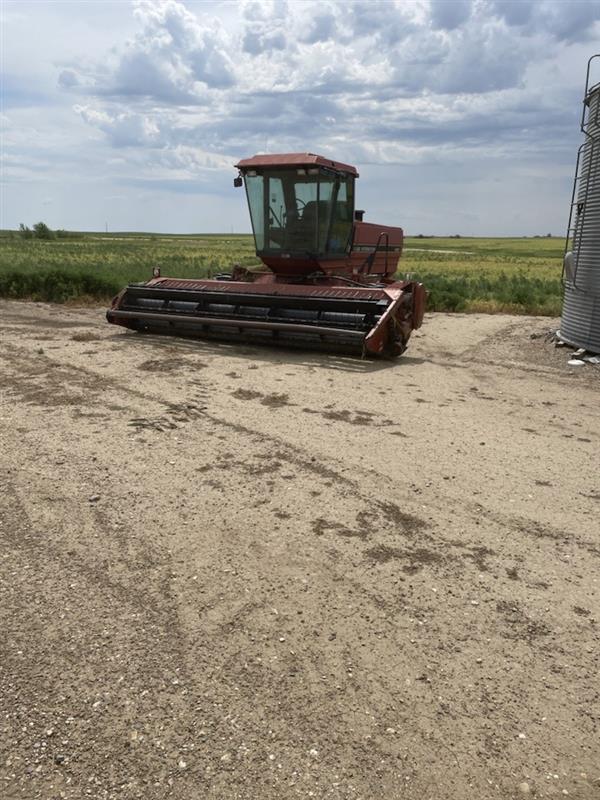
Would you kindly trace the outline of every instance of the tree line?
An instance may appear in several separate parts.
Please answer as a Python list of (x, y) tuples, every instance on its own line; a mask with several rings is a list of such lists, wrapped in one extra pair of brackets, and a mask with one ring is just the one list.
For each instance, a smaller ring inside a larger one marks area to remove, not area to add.
[(22, 239), (30, 239), (43, 240), (47, 241), (64, 238), (70, 238), (78, 236), (63, 229), (53, 230), (45, 223), (40, 221), (31, 228), (23, 223), (20, 223), (17, 234)]

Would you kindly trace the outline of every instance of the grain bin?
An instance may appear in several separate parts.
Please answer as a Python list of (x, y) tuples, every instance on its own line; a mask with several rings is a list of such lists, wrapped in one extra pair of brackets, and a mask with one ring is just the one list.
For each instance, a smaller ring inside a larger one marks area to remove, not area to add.
[(600, 354), (600, 82), (593, 83), (591, 79), (592, 68), (598, 68), (600, 53), (591, 57), (588, 63), (581, 128), (585, 138), (578, 153), (563, 267), (563, 279), (564, 293), (560, 337), (567, 343)]

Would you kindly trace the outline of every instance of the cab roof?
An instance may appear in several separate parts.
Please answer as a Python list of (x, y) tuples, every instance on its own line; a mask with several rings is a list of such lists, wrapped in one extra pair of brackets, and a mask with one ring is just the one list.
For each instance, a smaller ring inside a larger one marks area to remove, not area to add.
[(250, 158), (240, 160), (235, 166), (241, 170), (265, 167), (298, 167), (321, 166), (347, 173), (356, 177), (360, 176), (355, 167), (341, 162), (335, 161), (313, 153), (289, 153), (287, 154), (272, 154), (256, 155)]

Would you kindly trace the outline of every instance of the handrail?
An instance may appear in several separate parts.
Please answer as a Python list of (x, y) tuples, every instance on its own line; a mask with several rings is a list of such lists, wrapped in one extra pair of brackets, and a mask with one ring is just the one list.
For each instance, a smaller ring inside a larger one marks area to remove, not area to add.
[[(389, 233), (386, 231), (380, 231), (375, 248), (367, 257), (364, 262), (359, 271), (361, 274), (367, 264), (368, 266), (367, 275), (376, 274), (374, 275), (387, 274), (388, 270), (389, 239)], [(385, 269), (384, 273), (371, 273), (371, 268), (374, 260), (380, 247), (381, 238), (385, 236)]]
[[(571, 281), (567, 281), (575, 290), (579, 290), (577, 283), (577, 277), (580, 253), (580, 247), (584, 232), (585, 218), (585, 213), (592, 177), (595, 179), (600, 161), (595, 164), (595, 170), (591, 170), (594, 163), (594, 149), (600, 143), (600, 139), (590, 138), (578, 150), (576, 173), (573, 186), (573, 195), (569, 219), (569, 226), (565, 248), (565, 258), (570, 240), (572, 244), (572, 251), (574, 255), (573, 276)], [(588, 169), (585, 176), (579, 174), (579, 168), (581, 160), (581, 153), (588, 149)], [(581, 184), (578, 190), (578, 182), (585, 177), (585, 187), (582, 194)], [(575, 207), (577, 208), (577, 216), (574, 224), (572, 224), (572, 214)], [(565, 261), (563, 257), (563, 272), (561, 276), (561, 280), (564, 286)], [(574, 197), (577, 191), (577, 198)]]
[[(568, 286), (579, 291), (577, 280), (581, 242), (583, 235), (583, 227), (585, 223), (585, 210), (588, 199), (592, 177), (596, 177), (592, 170), (594, 159), (595, 149), (600, 141), (600, 128), (598, 124), (600, 112), (600, 99), (596, 102), (594, 117), (589, 117), (590, 104), (588, 100), (590, 93), (597, 88), (600, 93), (600, 82), (590, 85), (590, 79), (593, 61), (600, 58), (600, 52), (589, 57), (587, 65), (583, 105), (580, 125), (580, 129), (586, 138), (577, 151), (576, 165), (565, 244), (561, 276), (561, 282), (564, 287)], [(587, 171), (585, 175), (580, 174), (582, 167), (582, 152), (587, 158)], [(566, 261), (568, 253), (572, 253), (572, 260), (569, 266), (570, 277), (567, 273)], [(574, 208), (576, 210), (575, 222), (573, 220)], [(581, 183), (584, 178), (585, 183)]]
[[(591, 88), (589, 84), (592, 63), (596, 58), (600, 58), (600, 53), (592, 55), (589, 59), (587, 66), (585, 87), (582, 114), (580, 126), (581, 131), (588, 137), (593, 138), (590, 133), (586, 130), (586, 127), (590, 122), (589, 118), (586, 123), (585, 117), (587, 104), (587, 98), (591, 89), (595, 88), (596, 84), (594, 84)], [(598, 122), (599, 108), (597, 105), (595, 121)]]
[[(574, 242), (574, 237), (577, 225), (572, 223), (574, 207), (580, 205), (576, 199), (578, 184), (581, 176), (579, 174), (581, 155), (587, 143), (585, 142), (578, 148), (576, 161), (575, 176), (573, 181), (573, 185), (567, 231), (564, 250), (561, 277), (561, 283), (565, 287), (565, 260), (568, 252), (572, 252), (573, 248), (572, 239)], [(575, 264), (574, 277), (576, 276), (576, 266)], [(581, 212), (578, 209), (577, 216)]]

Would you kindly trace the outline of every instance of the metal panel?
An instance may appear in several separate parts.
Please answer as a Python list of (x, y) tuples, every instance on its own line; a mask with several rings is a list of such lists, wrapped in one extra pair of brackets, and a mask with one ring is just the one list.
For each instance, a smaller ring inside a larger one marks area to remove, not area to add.
[(359, 177), (356, 167), (351, 165), (329, 159), (319, 155), (311, 153), (288, 153), (281, 154), (256, 155), (250, 158), (240, 160), (235, 166), (240, 169), (246, 169), (266, 167), (281, 167), (320, 166), (332, 168)]
[(600, 296), (596, 296), (565, 287), (560, 335), (563, 340), (574, 346), (584, 348), (589, 351), (600, 353)]
[(573, 255), (565, 259), (563, 310), (560, 333), (565, 341), (593, 352), (600, 352), (600, 83), (590, 88), (586, 87), (586, 93), (582, 129), (586, 138), (579, 154), (567, 248)]

